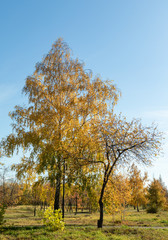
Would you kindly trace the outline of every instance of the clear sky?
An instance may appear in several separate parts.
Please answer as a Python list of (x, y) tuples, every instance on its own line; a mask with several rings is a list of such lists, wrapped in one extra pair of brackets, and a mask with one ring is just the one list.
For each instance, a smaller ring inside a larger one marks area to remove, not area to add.
[[(164, 182), (168, 185), (168, 71), (168, 0), (162, 0), (85, 0), (81, 1), (77, 0), (31, 0), (27, 1), (19, 0), (7, 0), (5, 1), (0, 1), (0, 139), (11, 132), (11, 121), (8, 116), (8, 112), (13, 110), (14, 106), (18, 104), (22, 105), (25, 100), (21, 93), (26, 77), (33, 73), (36, 62), (41, 61), (42, 57), (50, 50), (52, 43), (61, 37), (67, 42), (73, 52), (74, 56), (85, 62), (86, 68), (92, 69), (94, 74), (100, 74), (103, 79), (112, 79), (123, 94), (116, 108), (116, 112), (121, 112), (130, 119), (135, 118), (141, 118), (144, 124), (156, 123), (161, 131), (165, 132), (165, 138), (163, 148), (163, 154), (159, 157), (157, 157), (153, 167), (147, 169), (150, 176), (158, 178), (160, 173)], [(14, 158), (3, 160), (8, 165), (20, 158), (15, 156)]]

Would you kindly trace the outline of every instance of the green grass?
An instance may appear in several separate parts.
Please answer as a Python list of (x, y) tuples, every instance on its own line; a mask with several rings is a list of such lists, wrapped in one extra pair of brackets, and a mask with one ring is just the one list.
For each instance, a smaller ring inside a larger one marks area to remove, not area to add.
[[(66, 213), (65, 218), (66, 226), (64, 232), (58, 231), (50, 231), (43, 225), (40, 217), (33, 217), (33, 206), (18, 206), (16, 207), (11, 207), (6, 210), (5, 218), (6, 222), (3, 227), (0, 228), (0, 240), (22, 240), (26, 239), (41, 240), (65, 239), (84, 240), (89, 240), (93, 239), (98, 240), (107, 240), (111, 239), (118, 240), (142, 240), (164, 240), (168, 239), (168, 228), (166, 229), (143, 228), (144, 226), (151, 227), (164, 227), (168, 226), (168, 212), (163, 211), (157, 214), (147, 214), (143, 209), (139, 213), (132, 209), (128, 209), (125, 214), (125, 220), (121, 223), (121, 218), (119, 214), (115, 216), (115, 218), (108, 214), (104, 214), (104, 225), (103, 229), (97, 229), (97, 220), (99, 217), (99, 213), (89, 214), (85, 213), (81, 214), (70, 214)], [(142, 228), (137, 228), (138, 226), (142, 226)]]
[(59, 231), (49, 231), (44, 227), (8, 227), (4, 227), (0, 229), (0, 234), (1, 232), (0, 239), (3, 240), (8, 240), (6, 239), (13, 240), (29, 239), (38, 240), (49, 240), (47, 239), (53, 240), (55, 239), (60, 240), (64, 239), (68, 240), (72, 239), (77, 240), (87, 240), (85, 239), (94, 240), (108, 240), (112, 239), (117, 240), (128, 240), (126, 239), (135, 240), (142, 240), (140, 239), (149, 240), (164, 240), (168, 239), (168, 231), (166, 228), (165, 230), (159, 229), (136, 229), (128, 227), (127, 228), (123, 227), (117, 228), (112, 227), (108, 228), (107, 227), (102, 229), (103, 230), (99, 230), (94, 227), (72, 227), (68, 226), (63, 232)]
[(137, 225), (138, 226), (157, 226), (162, 227), (166, 226), (165, 224), (168, 219), (168, 212), (166, 211), (162, 211), (158, 213), (154, 214), (150, 214), (150, 213), (147, 214), (145, 210), (141, 210), (140, 212), (137, 212), (133, 210), (129, 210), (127, 213), (126, 219), (127, 225), (133, 226)]
[(5, 218), (6, 222), (5, 225), (19, 226), (23, 226), (27, 225), (32, 226), (32, 225), (37, 226), (41, 225), (41, 218), (37, 216), (38, 217), (34, 217), (33, 214), (33, 207), (31, 206), (19, 206), (15, 207), (10, 207), (6, 209)]

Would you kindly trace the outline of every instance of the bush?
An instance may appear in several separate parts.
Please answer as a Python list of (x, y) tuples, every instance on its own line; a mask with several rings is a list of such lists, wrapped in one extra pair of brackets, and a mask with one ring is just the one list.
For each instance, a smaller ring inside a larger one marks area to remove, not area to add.
[(6, 206), (2, 205), (0, 207), (0, 225), (1, 225), (6, 221), (4, 221), (5, 207)]
[(147, 213), (157, 213), (158, 211), (158, 207), (155, 205), (151, 205), (153, 206), (149, 206), (147, 209)]
[(43, 221), (46, 226), (47, 226), (52, 230), (64, 230), (64, 222), (62, 218), (62, 214), (60, 210), (55, 210), (55, 211), (50, 207), (48, 207), (44, 212), (43, 217)]

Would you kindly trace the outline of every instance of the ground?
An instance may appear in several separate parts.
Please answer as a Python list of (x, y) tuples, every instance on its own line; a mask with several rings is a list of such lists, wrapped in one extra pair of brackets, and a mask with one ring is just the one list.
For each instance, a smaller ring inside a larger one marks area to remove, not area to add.
[(57, 240), (67, 239), (82, 240), (87, 239), (104, 240), (108, 239), (121, 240), (128, 240), (126, 239), (135, 240), (142, 240), (140, 239), (149, 240), (168, 240), (168, 212), (162, 211), (157, 214), (147, 214), (143, 209), (139, 213), (132, 209), (127, 209), (125, 213), (124, 219), (121, 223), (121, 217), (119, 213), (114, 217), (108, 214), (105, 214), (104, 219), (104, 225), (103, 229), (97, 229), (97, 225), (98, 213), (91, 214), (87, 213), (71, 214), (66, 213), (65, 218), (65, 222), (66, 226), (64, 231), (51, 231), (46, 228), (42, 223), (40, 216), (34, 217), (33, 214), (33, 206), (18, 206), (16, 207), (7, 208), (5, 216), (6, 223), (0, 229), (0, 240), (22, 240), (27, 239), (50, 240), (59, 239)]

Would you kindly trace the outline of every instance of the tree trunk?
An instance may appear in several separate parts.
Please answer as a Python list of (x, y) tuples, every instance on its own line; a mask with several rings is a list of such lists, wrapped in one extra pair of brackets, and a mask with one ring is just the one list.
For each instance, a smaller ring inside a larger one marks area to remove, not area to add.
[(60, 195), (60, 189), (61, 181), (60, 177), (57, 177), (56, 184), (55, 197), (54, 206), (54, 210), (58, 210), (59, 209)]
[(56, 179), (56, 186), (55, 195), (54, 206), (54, 210), (58, 210), (59, 208), (60, 198), (60, 194), (61, 180), (61, 166), (60, 159), (58, 159), (58, 165)]
[(108, 179), (107, 172), (105, 172), (103, 185), (102, 186), (100, 197), (99, 201), (100, 213), (100, 218), (97, 223), (98, 228), (102, 228), (103, 224), (103, 200), (104, 192), (106, 185), (108, 181)]
[(103, 203), (101, 199), (99, 200), (100, 212), (100, 218), (97, 223), (98, 228), (102, 228), (103, 224)]
[(36, 205), (34, 208), (34, 218), (36, 215)]
[(139, 207), (137, 202), (137, 212), (139, 212)]
[(78, 207), (77, 200), (77, 195), (76, 198), (76, 210), (75, 214), (77, 214)]
[(64, 159), (63, 166), (63, 191), (62, 204), (62, 218), (64, 219), (65, 205), (65, 161)]

